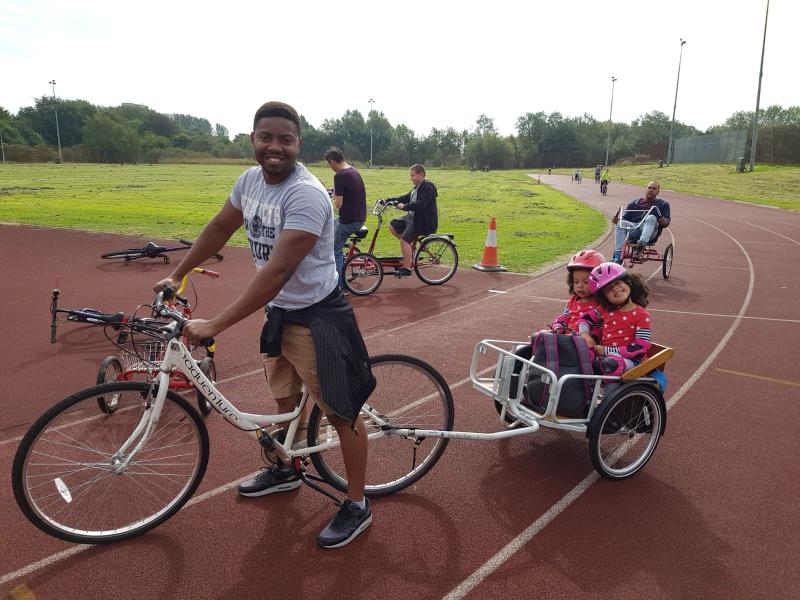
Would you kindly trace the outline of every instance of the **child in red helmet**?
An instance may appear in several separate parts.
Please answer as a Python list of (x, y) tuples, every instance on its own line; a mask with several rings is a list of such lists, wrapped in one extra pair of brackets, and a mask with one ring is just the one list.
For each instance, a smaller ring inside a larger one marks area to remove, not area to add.
[[(588, 345), (596, 354), (599, 371), (604, 374), (618, 376), (640, 362), (650, 348), (651, 330), (651, 317), (647, 310), (649, 290), (639, 275), (628, 273), (622, 266), (612, 262), (605, 262), (593, 269), (589, 277), (589, 287), (598, 305), (583, 315), (578, 321), (578, 330)], [(591, 334), (599, 327), (602, 333), (600, 343), (595, 342)]]
[[(604, 256), (598, 251), (591, 249), (587, 249), (579, 252), (572, 257), (567, 266), (568, 273), (567, 282), (570, 297), (563, 311), (554, 321), (549, 328), (554, 331), (569, 329), (577, 332), (580, 317), (596, 307), (596, 302), (589, 287), (589, 277), (592, 269), (605, 262)], [(592, 332), (598, 334), (599, 340), (599, 328)]]

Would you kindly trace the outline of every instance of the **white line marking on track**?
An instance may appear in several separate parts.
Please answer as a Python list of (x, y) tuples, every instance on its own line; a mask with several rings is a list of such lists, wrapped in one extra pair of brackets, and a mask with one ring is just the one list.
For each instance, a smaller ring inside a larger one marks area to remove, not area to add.
[(674, 264), (679, 264), (683, 266), (697, 267), (705, 269), (724, 270), (740, 270), (747, 271), (747, 267), (738, 267), (715, 265), (704, 264), (684, 262), (679, 262), (675, 261)]
[[(459, 600), (469, 593), (530, 541), (572, 503), (580, 497), (600, 476), (593, 471), (546, 512), (460, 584), (444, 597), (445, 600)], [(704, 373), (727, 344), (740, 323), (744, 314), (749, 307), (755, 280), (752, 261), (743, 246), (732, 236), (711, 224), (695, 219), (702, 223), (719, 231), (731, 239), (739, 248), (744, 255), (749, 266), (749, 283), (747, 293), (742, 303), (738, 316), (718, 344), (702, 364), (670, 399), (667, 403), (667, 410), (671, 409), (689, 390)]]
[[(793, 244), (800, 245), (800, 242), (794, 239), (770, 229), (755, 224), (750, 222), (737, 219), (733, 219), (730, 217), (724, 217), (740, 223), (765, 231), (774, 235), (785, 239), (793, 243)], [(759, 240), (758, 243), (765, 243), (763, 240)]]

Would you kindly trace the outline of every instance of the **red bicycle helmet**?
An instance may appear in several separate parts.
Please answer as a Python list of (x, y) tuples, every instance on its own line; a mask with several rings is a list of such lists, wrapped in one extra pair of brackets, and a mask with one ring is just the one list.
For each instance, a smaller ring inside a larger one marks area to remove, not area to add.
[(589, 277), (589, 289), (592, 294), (596, 294), (607, 285), (625, 276), (627, 272), (623, 266), (613, 262), (604, 262), (592, 270)]
[(567, 266), (568, 270), (577, 269), (584, 269), (591, 270), (598, 266), (606, 261), (605, 257), (598, 251), (591, 249), (587, 249), (579, 252), (572, 257)]

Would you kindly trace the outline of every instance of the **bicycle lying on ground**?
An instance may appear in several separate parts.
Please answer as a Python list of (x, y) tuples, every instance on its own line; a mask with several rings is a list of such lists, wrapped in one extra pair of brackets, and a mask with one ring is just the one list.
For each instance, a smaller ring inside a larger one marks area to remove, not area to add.
[[(121, 350), (119, 354), (107, 356), (101, 361), (96, 380), (97, 384), (116, 381), (151, 381), (157, 379), (159, 364), (164, 354), (164, 345), (160, 337), (166, 322), (158, 319), (130, 317), (121, 312), (110, 314), (91, 308), (71, 309), (59, 308), (60, 289), (53, 289), (51, 304), (51, 343), (57, 343), (56, 333), (58, 315), (65, 315), (68, 321), (109, 327), (118, 334), (113, 340), (106, 331), (106, 337)], [(178, 392), (196, 390), (196, 405), (204, 416), (212, 412), (211, 404), (186, 376), (179, 372), (170, 373), (169, 389)], [(169, 304), (170, 309), (189, 319), (196, 308), (196, 293), (194, 308), (183, 295), (191, 272), (183, 278), (180, 287)], [(213, 382), (218, 378), (214, 359), (216, 344), (205, 345), (205, 356), (199, 360), (198, 367)], [(117, 410), (118, 400), (114, 395), (98, 398), (100, 409), (109, 414)], [(217, 279), (220, 273), (202, 268), (196, 268), (191, 271)], [(195, 347), (189, 345), (190, 351), (194, 351)]]
[[(308, 398), (305, 393), (292, 413), (269, 415), (243, 413), (228, 400), (204, 372), (183, 341), (180, 333), (187, 319), (164, 303), (164, 291), (158, 294), (152, 306), (154, 316), (169, 322), (155, 332), (138, 320), (129, 320), (128, 327), (160, 340), (166, 349), (158, 362), (158, 381), (143, 382), (119, 381), (85, 389), (56, 404), (36, 421), (22, 439), (14, 460), (12, 477), (15, 499), (26, 517), (41, 530), (56, 537), (77, 543), (101, 543), (126, 539), (142, 533), (166, 521), (186, 503), (197, 488), (205, 472), (209, 455), (209, 439), (206, 426), (194, 408), (180, 395), (169, 389), (173, 373), (180, 373), (197, 387), (229, 424), (256, 437), (270, 460), (291, 465), (306, 484), (330, 497), (336, 499), (313, 482), (326, 482), (339, 491), (346, 491), (347, 482), (336, 430), (315, 404), (309, 418), (306, 447), (293, 448), (300, 418)], [(404, 489), (426, 475), (443, 454), (448, 439), (425, 435), (428, 427), (447, 435), (453, 427), (453, 402), (449, 386), (437, 371), (417, 358), (390, 353), (370, 359), (378, 385), (360, 412), (370, 439), (365, 494), (376, 497)], [(98, 411), (98, 404), (111, 395), (117, 399), (115, 411)], [(278, 423), (288, 424), (282, 443), (267, 428)], [(305, 472), (310, 459), (320, 477)]]
[[(402, 256), (380, 257), (374, 255), (376, 242), (385, 222), (384, 214), (388, 208), (396, 206), (397, 202), (391, 201), (377, 200), (371, 212), (378, 218), (378, 223), (367, 251), (362, 253), (357, 244), (364, 240), (370, 231), (364, 226), (350, 237), (346, 246), (344, 268), (344, 279), (347, 290), (356, 295), (368, 295), (375, 291), (382, 282), (385, 274), (396, 274), (397, 269), (403, 266)], [(430, 285), (440, 285), (451, 279), (456, 272), (458, 264), (458, 253), (453, 239), (454, 234), (436, 234), (418, 236), (413, 243), (412, 268), (421, 281)]]
[[(178, 239), (181, 246), (173, 247), (160, 246), (151, 241), (140, 248), (132, 248), (110, 252), (100, 255), (104, 259), (122, 259), (126, 262), (146, 258), (154, 259), (161, 258), (165, 264), (170, 264), (170, 258), (166, 253), (189, 249), (193, 244), (190, 240)], [(212, 256), (218, 260), (223, 260), (223, 255), (217, 253)]]

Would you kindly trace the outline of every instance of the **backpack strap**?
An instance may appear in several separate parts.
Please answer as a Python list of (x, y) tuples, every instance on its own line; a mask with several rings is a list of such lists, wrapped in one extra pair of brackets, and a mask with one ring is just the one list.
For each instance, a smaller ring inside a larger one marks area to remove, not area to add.
[[(578, 355), (582, 375), (594, 375), (594, 371), (588, 347), (584, 339), (576, 334), (572, 336)], [(591, 396), (591, 380), (583, 380), (583, 385), (587, 396)]]
[(544, 366), (551, 371), (558, 377), (559, 373), (558, 335), (552, 332), (543, 332), (539, 334), (542, 338), (542, 344), (545, 354)]
[(552, 371), (558, 375), (558, 360), (557, 339), (553, 332), (545, 331), (540, 331), (535, 334), (532, 339), (532, 353), (534, 358), (538, 357), (536, 363)]

